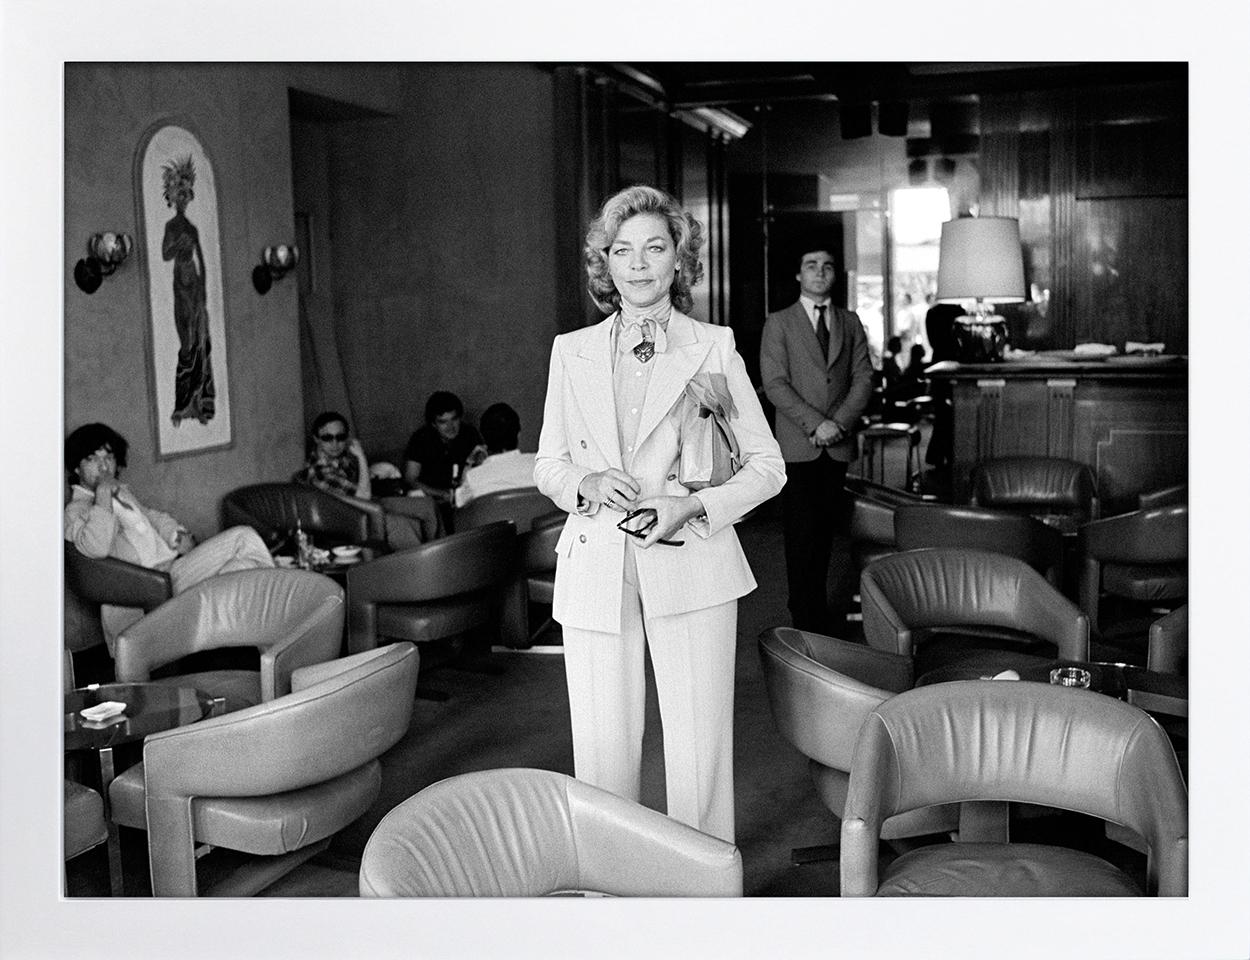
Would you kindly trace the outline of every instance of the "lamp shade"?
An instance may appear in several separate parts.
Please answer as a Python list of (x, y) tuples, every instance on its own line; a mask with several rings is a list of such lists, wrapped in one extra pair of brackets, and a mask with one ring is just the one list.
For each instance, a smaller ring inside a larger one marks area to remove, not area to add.
[(975, 299), (993, 303), (1021, 302), (1026, 298), (1019, 224), (1015, 218), (992, 217), (957, 218), (942, 224), (936, 299), (949, 302)]

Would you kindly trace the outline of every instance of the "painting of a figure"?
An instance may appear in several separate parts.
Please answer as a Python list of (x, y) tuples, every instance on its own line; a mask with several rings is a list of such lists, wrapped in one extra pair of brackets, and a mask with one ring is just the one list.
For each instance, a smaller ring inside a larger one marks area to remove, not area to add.
[(173, 317), (180, 343), (175, 374), (175, 395), (171, 421), (176, 428), (187, 417), (206, 425), (214, 416), (215, 399), (211, 355), (211, 340), (207, 311), (205, 266), (197, 228), (187, 215), (187, 206), (194, 199), (195, 169), (193, 157), (187, 156), (166, 163), (163, 169), (163, 195), (167, 205), (177, 211), (166, 224), (162, 245), (162, 259), (173, 262)]
[(141, 144), (135, 168), (143, 227), (150, 316), (151, 378), (158, 457), (166, 457), (230, 445), (231, 432), (226, 361), (226, 322), (222, 292), (217, 191), (212, 164), (197, 137), (182, 125), (158, 125)]

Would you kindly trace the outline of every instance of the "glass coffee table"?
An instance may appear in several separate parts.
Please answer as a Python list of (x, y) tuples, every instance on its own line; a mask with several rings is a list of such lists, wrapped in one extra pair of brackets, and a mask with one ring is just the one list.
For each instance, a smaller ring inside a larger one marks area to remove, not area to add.
[[(64, 751), (94, 751), (97, 755), (108, 836), (107, 842), (111, 891), (114, 896), (122, 896), (124, 891), (118, 830), (110, 815), (109, 786), (116, 776), (114, 749), (121, 745), (142, 741), (147, 735), (186, 725), (217, 714), (224, 709), (224, 701), (192, 688), (156, 683), (114, 683), (92, 685), (67, 692), (64, 697), (63, 746)], [(125, 703), (125, 712), (106, 720), (95, 722), (83, 718), (79, 711), (109, 701)]]

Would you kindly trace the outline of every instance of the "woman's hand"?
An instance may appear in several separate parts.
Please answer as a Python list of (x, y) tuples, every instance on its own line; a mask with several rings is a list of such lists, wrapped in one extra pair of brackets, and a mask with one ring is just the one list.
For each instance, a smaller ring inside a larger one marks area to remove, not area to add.
[(606, 470), (590, 474), (583, 478), (578, 487), (578, 493), (580, 497), (592, 503), (602, 504), (616, 510), (627, 512), (634, 508), (635, 501), (640, 491), (640, 485), (632, 476), (614, 467)]
[(696, 495), (682, 497), (668, 496), (660, 496), (648, 498), (637, 504), (636, 509), (650, 509), (655, 511), (656, 521), (649, 531), (647, 537), (639, 542), (640, 547), (647, 548), (660, 539), (671, 540), (676, 532), (690, 520), (705, 512), (703, 505)]

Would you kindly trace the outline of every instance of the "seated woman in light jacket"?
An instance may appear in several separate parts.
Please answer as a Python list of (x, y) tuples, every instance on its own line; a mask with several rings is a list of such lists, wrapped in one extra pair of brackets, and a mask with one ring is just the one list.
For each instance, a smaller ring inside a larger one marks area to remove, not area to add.
[[(639, 799), (644, 711), (644, 645), (650, 647), (664, 731), (668, 815), (731, 842), (734, 837), (732, 761), (733, 685), (738, 599), (756, 587), (732, 524), (778, 492), (786, 481), (783, 462), (729, 329), (696, 321), (681, 311), (691, 308), (690, 286), (700, 278), (701, 227), (672, 197), (650, 187), (631, 187), (610, 198), (588, 230), (585, 253), (590, 291), (608, 317), (599, 324), (559, 336), (553, 346), (543, 421), (534, 475), (538, 487), (569, 515), (558, 544), (553, 617), (562, 624), (576, 776), (632, 800)], [(681, 414), (685, 385), (723, 375), (735, 411), (729, 422), (739, 446), (741, 467), (727, 482), (693, 491), (679, 482)]]

